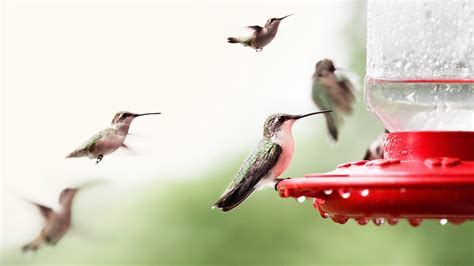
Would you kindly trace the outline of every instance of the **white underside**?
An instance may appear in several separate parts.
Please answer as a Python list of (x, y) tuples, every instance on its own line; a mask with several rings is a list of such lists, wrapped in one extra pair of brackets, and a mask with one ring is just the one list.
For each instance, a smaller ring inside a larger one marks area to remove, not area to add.
[(97, 158), (98, 154), (107, 155), (115, 151), (122, 146), (126, 137), (126, 135), (118, 134), (114, 134), (114, 133), (103, 137), (97, 144), (96, 148), (92, 152), (88, 154), (88, 157), (92, 159)]
[(265, 187), (274, 187), (276, 181), (290, 165), (293, 155), (295, 146), (294, 143), (294, 139), (292, 133), (292, 127), (295, 120), (289, 120), (283, 125), (281, 130), (273, 137), (272, 137), (271, 141), (281, 146), (282, 150), (280, 156), (276, 165), (272, 168), (268, 174), (264, 177), (256, 184), (255, 189), (258, 190)]

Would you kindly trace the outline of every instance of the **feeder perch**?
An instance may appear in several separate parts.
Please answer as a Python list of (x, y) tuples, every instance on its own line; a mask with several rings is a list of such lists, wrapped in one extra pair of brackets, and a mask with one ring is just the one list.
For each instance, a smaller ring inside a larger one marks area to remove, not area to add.
[(368, 161), (363, 160), (341, 164), (332, 172), (321, 174), (308, 174), (303, 178), (282, 180), (277, 186), (281, 198), (293, 197), (301, 201), (306, 198), (312, 198), (314, 207), (323, 218), (331, 218), (335, 223), (345, 224), (351, 217), (363, 226), (371, 221), (377, 225), (387, 223), (393, 225), (406, 218), (411, 226), (419, 226), (424, 219), (437, 219), (442, 226), (447, 223), (460, 224), (474, 218), (474, 21), (474, 2), (470, 1), (368, 1), (367, 73), (365, 85), (365, 98), (368, 109), (373, 112), (390, 132), (385, 135), (383, 159)]

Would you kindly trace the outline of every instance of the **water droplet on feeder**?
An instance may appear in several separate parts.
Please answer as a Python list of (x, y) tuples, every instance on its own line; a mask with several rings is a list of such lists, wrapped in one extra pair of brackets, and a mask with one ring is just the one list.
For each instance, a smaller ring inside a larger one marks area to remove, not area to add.
[(321, 210), (319, 210), (319, 212), (322, 218), (327, 219), (329, 216), (329, 214)]
[(385, 220), (384, 218), (374, 218), (373, 221), (374, 224), (378, 226), (380, 226), (384, 224)]
[(324, 194), (329, 195), (330, 195), (334, 192), (333, 191), (332, 189), (327, 189), (329, 190), (324, 190)]
[(440, 219), (439, 221), (440, 225), (446, 225), (448, 222), (448, 220), (446, 219)]
[(398, 223), (398, 219), (396, 218), (388, 218), (388, 224), (392, 225), (396, 225)]
[(346, 224), (349, 219), (349, 217), (342, 215), (336, 215), (330, 218), (332, 219), (332, 220), (337, 223), (342, 224)]
[(369, 221), (370, 220), (366, 217), (358, 217), (360, 218), (356, 218), (357, 223), (360, 225), (366, 225)]
[(453, 224), (458, 225), (460, 225), (464, 223), (466, 221), (463, 219), (449, 219), (448, 221)]
[(408, 220), (409, 224), (415, 227), (419, 226), (422, 222), (423, 220), (419, 218), (409, 218)]
[(406, 188), (400, 188), (400, 193), (405, 193), (406, 192)]
[(301, 196), (296, 199), (299, 203), (304, 203), (304, 202), (306, 198), (305, 196)]
[(362, 197), (364, 197), (368, 196), (369, 192), (369, 190), (367, 189), (363, 189), (365, 190), (362, 190), (360, 194), (361, 194)]
[(351, 190), (349, 189), (342, 188), (338, 190), (339, 194), (343, 199), (347, 199), (349, 198), (351, 194)]

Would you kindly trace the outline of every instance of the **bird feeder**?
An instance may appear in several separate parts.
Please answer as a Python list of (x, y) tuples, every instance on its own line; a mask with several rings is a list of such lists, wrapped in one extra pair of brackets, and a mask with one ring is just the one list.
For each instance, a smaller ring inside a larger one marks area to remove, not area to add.
[(291, 197), (299, 199), (312, 198), (314, 208), (325, 218), (330, 218), (337, 223), (343, 224), (353, 217), (362, 226), (371, 221), (376, 225), (395, 224), (401, 219), (407, 219), (411, 225), (417, 226), (425, 219), (437, 219), (442, 226), (447, 223), (460, 224), (474, 217), (474, 17), (474, 2), (467, 0), (427, 1), (368, 1), (367, 71), (365, 83), (365, 98), (367, 109), (374, 113), (390, 132), (385, 135), (383, 159), (369, 161), (363, 160), (341, 164), (332, 172), (321, 174), (308, 174), (303, 178), (282, 180), (277, 187), (281, 197)]

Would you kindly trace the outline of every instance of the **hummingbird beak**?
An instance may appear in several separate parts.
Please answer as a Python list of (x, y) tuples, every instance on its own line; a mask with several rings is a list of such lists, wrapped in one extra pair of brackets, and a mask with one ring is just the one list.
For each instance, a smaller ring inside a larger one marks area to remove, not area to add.
[(155, 112), (157, 113), (149, 113), (135, 114), (134, 117), (136, 117), (148, 115), (157, 115), (162, 113), (158, 112)]
[(294, 116), (294, 118), (292, 119), (298, 120), (298, 119), (314, 115), (324, 113), (332, 112), (334, 110), (322, 110), (324, 111), (314, 112), (302, 115), (298, 115)]
[(295, 14), (290, 14), (283, 17), (277, 19), (280, 20), (280, 21), (290, 16), (294, 15)]

